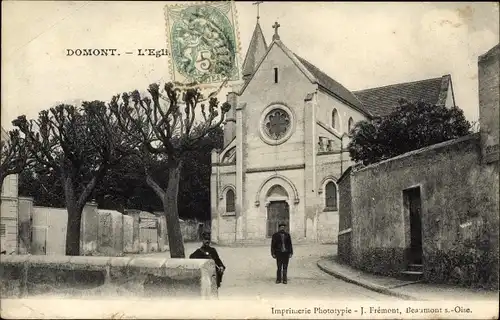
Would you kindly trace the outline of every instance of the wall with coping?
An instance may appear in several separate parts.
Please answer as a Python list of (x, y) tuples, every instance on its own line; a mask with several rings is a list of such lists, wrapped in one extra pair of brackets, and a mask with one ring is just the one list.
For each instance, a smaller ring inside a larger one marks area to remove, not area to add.
[(215, 265), (212, 260), (198, 259), (172, 259), (156, 257), (101, 257), (79, 256), (38, 256), (20, 255), (18, 256), (4, 256), (0, 261), (0, 275), (1, 281), (0, 292), (3, 298), (47, 296), (78, 297), (108, 296), (117, 297), (161, 297), (215, 299), (218, 295), (216, 283)]
[[(350, 190), (352, 202), (351, 262), (355, 267), (376, 273), (391, 275), (396, 274), (406, 268), (406, 257), (410, 244), (410, 222), (409, 213), (404, 202), (403, 190), (419, 186), (421, 194), (421, 212), (424, 279), (435, 283), (456, 283), (467, 286), (498, 286), (498, 240), (499, 184), (498, 163), (490, 165), (482, 165), (479, 134), (478, 133), (418, 150), (360, 169), (351, 174)], [(342, 212), (350, 207), (341, 207)], [(344, 221), (344, 211), (341, 215)]]

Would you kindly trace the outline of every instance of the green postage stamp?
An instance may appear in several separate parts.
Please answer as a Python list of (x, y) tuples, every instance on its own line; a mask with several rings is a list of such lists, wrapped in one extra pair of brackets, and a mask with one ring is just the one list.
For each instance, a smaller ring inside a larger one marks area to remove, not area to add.
[(167, 4), (165, 8), (167, 38), (170, 54), (170, 67), (171, 77), (173, 81), (184, 84), (196, 83), (200, 85), (215, 86), (223, 82), (231, 83), (238, 82), (241, 78), (241, 71), (239, 55), (239, 35), (237, 27), (237, 18), (233, 1), (221, 1), (219, 2), (188, 2)]

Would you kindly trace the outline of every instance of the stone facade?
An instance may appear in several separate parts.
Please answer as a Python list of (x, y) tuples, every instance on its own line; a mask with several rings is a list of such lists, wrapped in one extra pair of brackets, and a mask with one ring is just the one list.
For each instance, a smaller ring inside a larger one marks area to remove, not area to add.
[[(341, 139), (345, 138), (346, 124), (334, 130), (327, 118), (336, 107), (342, 116), (363, 119), (364, 115), (341, 102), (312, 82), (310, 73), (304, 66), (298, 67), (299, 60), (278, 40), (274, 40), (262, 60), (239, 94), (229, 93), (228, 100), (232, 105), (225, 128), (225, 147), (221, 152), (214, 151), (212, 158), (212, 234), (214, 242), (260, 241), (269, 237), (268, 212), (270, 203), (281, 202), (288, 207), (289, 218), (285, 220), (294, 239), (327, 242), (335, 241), (338, 217), (337, 208), (325, 210), (323, 189), (327, 182), (334, 181), (340, 176), (342, 167), (347, 168), (350, 162), (347, 152), (341, 156)], [(268, 138), (263, 128), (266, 116), (274, 110), (281, 110), (287, 113), (290, 128), (281, 141)], [(234, 196), (233, 211), (226, 212), (228, 191)], [(325, 145), (319, 145), (324, 139)]]

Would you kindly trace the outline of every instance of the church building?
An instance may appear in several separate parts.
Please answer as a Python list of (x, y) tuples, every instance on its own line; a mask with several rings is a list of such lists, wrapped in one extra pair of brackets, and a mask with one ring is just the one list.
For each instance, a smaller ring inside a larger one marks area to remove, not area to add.
[(222, 150), (213, 150), (212, 157), (211, 190), (212, 242), (217, 243), (266, 243), (277, 229), (280, 222), (286, 222), (293, 241), (308, 241), (326, 243), (336, 242), (338, 234), (338, 211), (339, 199), (336, 181), (352, 163), (346, 148), (349, 142), (349, 131), (356, 122), (391, 113), (399, 98), (455, 107), (451, 77), (447, 75), (436, 78), (352, 92), (310, 63), (287, 48), (280, 38), (278, 31), (279, 24), (275, 22), (272, 42), (267, 44), (258, 19), (242, 68), (244, 83), (238, 92), (230, 92), (226, 98), (232, 107), (224, 125), (224, 145)]

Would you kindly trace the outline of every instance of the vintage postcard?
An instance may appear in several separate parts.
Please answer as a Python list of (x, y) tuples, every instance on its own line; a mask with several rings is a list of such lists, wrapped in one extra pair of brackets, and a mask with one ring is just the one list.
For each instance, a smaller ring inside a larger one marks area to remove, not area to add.
[(100, 319), (499, 319), (499, 134), (500, 66), (499, 5), (495, 2), (417, 3), (413, 2), (121, 1), (2, 1), (2, 28), (0, 276), (0, 317), (7, 319), (95, 318)]

